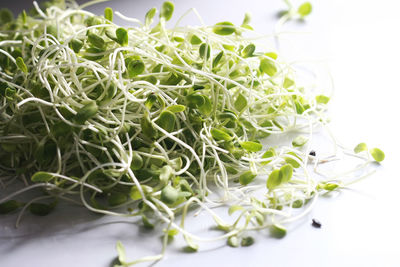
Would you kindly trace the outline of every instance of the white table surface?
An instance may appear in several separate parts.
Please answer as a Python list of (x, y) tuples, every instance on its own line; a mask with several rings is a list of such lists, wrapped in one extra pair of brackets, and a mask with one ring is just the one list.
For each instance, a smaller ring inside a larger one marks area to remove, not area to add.
[[(287, 57), (294, 60), (312, 58), (329, 67), (334, 79), (336, 90), (330, 106), (331, 128), (340, 140), (351, 147), (362, 141), (385, 150), (386, 159), (373, 176), (329, 198), (321, 198), (309, 216), (292, 226), (288, 235), (282, 240), (271, 239), (268, 235), (255, 234), (256, 242), (252, 247), (234, 249), (219, 243), (210, 246), (202, 245), (198, 253), (187, 254), (180, 251), (179, 241), (169, 247), (165, 258), (153, 266), (228, 266), (232, 267), (247, 266), (353, 266), (400, 266), (400, 216), (399, 199), (400, 177), (396, 163), (399, 148), (399, 84), (400, 40), (399, 36), (400, 18), (398, 14), (400, 2), (393, 0), (372, 1), (366, 0), (337, 0), (333, 1), (312, 1), (314, 9), (312, 15), (303, 23), (290, 23), (283, 29), (304, 32), (285, 36), (292, 45), (283, 48)], [(110, 266), (116, 255), (115, 242), (119, 239), (125, 244), (129, 258), (134, 259), (141, 256), (158, 253), (161, 246), (158, 231), (146, 232), (128, 220), (93, 214), (82, 208), (60, 205), (55, 212), (45, 217), (37, 217), (26, 213), (19, 229), (14, 228), (15, 214), (0, 217), (0, 267), (7, 267), (45, 267), (49, 266), (68, 267), (74, 266), (97, 267)], [(170, 25), (190, 7), (195, 7), (208, 25), (227, 20), (240, 24), (245, 11), (250, 11), (253, 16), (252, 24), (258, 32), (270, 34), (277, 20), (275, 14), (285, 6), (281, 0), (234, 0), (230, 1), (212, 0), (176, 0), (175, 5), (175, 15)], [(110, 6), (126, 15), (142, 19), (149, 8), (161, 5), (162, 1), (148, 0), (116, 0), (88, 8), (101, 15), (105, 6)], [(10, 7), (16, 10), (30, 7), (29, 1), (1, 1), (1, 7)], [(320, 230), (310, 226), (311, 218), (317, 218), (324, 224)], [(201, 213), (196, 220), (203, 226), (208, 219)], [(196, 24), (194, 16), (184, 21), (191, 24)]]

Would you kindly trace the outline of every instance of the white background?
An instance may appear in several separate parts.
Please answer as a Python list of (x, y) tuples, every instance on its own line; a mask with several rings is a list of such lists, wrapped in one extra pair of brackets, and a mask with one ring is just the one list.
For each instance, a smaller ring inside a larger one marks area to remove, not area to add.
[[(312, 1), (314, 10), (305, 23), (296, 22), (287, 24), (284, 29), (303, 33), (287, 35), (284, 39), (291, 45), (285, 47), (285, 54), (292, 59), (314, 59), (330, 69), (334, 80), (336, 91), (330, 106), (331, 128), (339, 140), (351, 147), (362, 141), (381, 148), (386, 152), (386, 159), (373, 176), (331, 197), (322, 199), (308, 217), (291, 227), (290, 233), (282, 240), (273, 239), (263, 234), (256, 235), (256, 244), (247, 248), (234, 249), (220, 244), (210, 246), (202, 245), (199, 253), (189, 254), (181, 252), (179, 245), (173, 245), (168, 249), (166, 258), (153, 266), (308, 266), (400, 266), (400, 261), (397, 256), (400, 252), (399, 178), (397, 162), (399, 148), (399, 84), (400, 40), (399, 36), (400, 20), (398, 13), (400, 2), (393, 0), (372, 1), (364, 0), (336, 0), (332, 1)], [(159, 252), (160, 245), (158, 232), (146, 232), (126, 220), (92, 214), (82, 208), (61, 206), (55, 212), (45, 217), (25, 216), (19, 229), (14, 229), (15, 215), (0, 216), (0, 267), (19, 266), (70, 266), (101, 267), (110, 266), (115, 254), (115, 240), (122, 240), (126, 247), (130, 259)], [(240, 25), (245, 11), (251, 12), (253, 16), (252, 26), (260, 33), (271, 34), (277, 20), (276, 13), (286, 7), (281, 0), (216, 1), (206, 0), (185, 1), (175, 1), (175, 19), (193, 6), (197, 9), (207, 24), (228, 20)], [(161, 5), (162, 1), (115, 0), (88, 9), (102, 15), (105, 6), (110, 6), (126, 15), (142, 19), (149, 8)], [(30, 7), (29, 1), (1, 1), (1, 7), (11, 7), (15, 10)], [(324, 224), (321, 230), (310, 227), (310, 219), (316, 217)], [(185, 21), (192, 24), (198, 23), (193, 16)], [(205, 216), (200, 215), (197, 221), (206, 222)]]

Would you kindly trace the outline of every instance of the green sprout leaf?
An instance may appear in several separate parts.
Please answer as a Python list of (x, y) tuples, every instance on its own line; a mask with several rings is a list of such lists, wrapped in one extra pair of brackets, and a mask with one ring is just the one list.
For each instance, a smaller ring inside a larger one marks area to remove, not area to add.
[(144, 135), (149, 138), (154, 139), (157, 135), (158, 132), (157, 131), (148, 117), (148, 116), (141, 118), (141, 128)]
[(256, 174), (251, 171), (247, 171), (243, 173), (239, 176), (239, 183), (242, 185), (246, 185), (253, 181), (254, 179), (257, 175), (258, 174)]
[(287, 164), (278, 169), (276, 169), (271, 172), (269, 176), (266, 184), (268, 189), (272, 190), (284, 183), (288, 182), (291, 178), (293, 173), (293, 168), (291, 164)]
[(228, 141), (232, 140), (233, 137), (229, 135), (226, 131), (214, 128), (212, 128), (211, 131), (210, 131), (213, 138), (218, 141), (225, 140), (223, 141)]
[(179, 196), (179, 194), (178, 190), (177, 190), (170, 185), (165, 186), (161, 192), (161, 201), (162, 201), (167, 204), (171, 205), (175, 203), (177, 200)]
[(372, 148), (371, 150), (370, 148), (370, 153), (372, 157), (373, 157), (375, 161), (380, 162), (384, 160), (385, 159), (385, 155), (383, 151), (378, 148)]
[(243, 141), (245, 142), (240, 142), (241, 147), (243, 148), (249, 152), (257, 152), (261, 150), (262, 150), (262, 144), (256, 142), (248, 141)]
[(2, 25), (10, 22), (13, 21), (14, 17), (12, 11), (7, 8), (1, 8), (0, 11), (0, 24)]
[(145, 18), (145, 25), (148, 27), (149, 26), (153, 23), (153, 19), (157, 11), (158, 10), (154, 7), (152, 8), (146, 13)]
[(97, 48), (102, 49), (105, 47), (105, 42), (103, 38), (98, 35), (93, 33), (89, 33), (88, 36), (88, 42), (93, 45), (93, 46)]
[[(286, 163), (291, 164), (293, 168), (298, 168), (300, 167), (300, 163), (293, 159), (294, 158), (288, 157), (283, 158), (285, 159)], [(288, 152), (287, 154), (292, 156), (298, 159), (300, 160), (298, 161), (302, 161), (302, 159), (297, 155), (293, 152)]]
[(79, 53), (84, 44), (83, 41), (82, 41), (78, 39), (72, 39), (70, 43), (70, 47), (72, 48), (75, 53)]
[(329, 102), (330, 98), (324, 95), (317, 95), (315, 98), (317, 102), (317, 103), (322, 104), (327, 104)]
[(112, 194), (111, 192), (107, 199), (109, 205), (112, 206), (117, 206), (122, 204), (126, 202), (128, 198), (126, 194), (118, 192), (113, 192)]
[(117, 42), (122, 46), (124, 46), (128, 45), (128, 33), (126, 29), (122, 28), (118, 28), (115, 33), (116, 33)]
[(144, 71), (145, 67), (144, 63), (140, 60), (132, 60), (128, 63), (127, 70), (129, 78), (133, 78), (137, 76), (138, 75), (142, 74)]
[(287, 89), (291, 87), (295, 84), (293, 80), (287, 77), (285, 77), (284, 80), (283, 86), (286, 90)]
[(89, 119), (93, 117), (97, 114), (98, 110), (98, 107), (95, 101), (91, 101), (78, 110), (75, 116), (75, 121), (79, 124), (83, 124)]
[(298, 9), (297, 11), (299, 15), (303, 18), (309, 15), (312, 11), (312, 6), (310, 2), (306, 2), (302, 4), (301, 4)]
[(5, 214), (10, 213), (16, 210), (20, 207), (20, 205), (17, 201), (13, 200), (9, 200), (0, 204), (0, 214)]
[(367, 145), (365, 144), (367, 143), (360, 143), (354, 148), (354, 152), (357, 153), (359, 153), (363, 151), (367, 151), (368, 149)]
[(169, 1), (167, 1), (163, 3), (160, 14), (160, 18), (164, 18), (166, 21), (170, 20), (173, 14), (174, 10), (174, 4), (171, 2)]
[(215, 68), (218, 64), (222, 58), (224, 54), (224, 51), (221, 51), (221, 52), (217, 54), (217, 55), (214, 59), (212, 63), (212, 67)]
[(245, 247), (250, 246), (254, 244), (254, 240), (253, 238), (249, 236), (250, 237), (243, 237), (241, 241), (241, 246)]
[(175, 126), (176, 117), (174, 113), (170, 111), (166, 110), (164, 110), (160, 115), (156, 122), (159, 126), (168, 132), (172, 132), (174, 130)]
[(249, 57), (253, 56), (253, 54), (255, 51), (255, 46), (254, 44), (250, 44), (248, 45), (243, 49), (241, 53), (242, 57), (246, 58)]
[(260, 62), (260, 70), (264, 73), (270, 76), (274, 76), (276, 74), (277, 70), (275, 63), (271, 60), (267, 58), (262, 58)]
[(167, 109), (169, 111), (175, 113), (177, 113), (185, 111), (186, 107), (183, 105), (170, 105), (172, 106), (168, 106)]
[(204, 43), (202, 43), (199, 49), (199, 54), (201, 58), (209, 59), (211, 54), (211, 48), (208, 44)]
[(20, 57), (16, 58), (16, 63), (17, 67), (23, 72), (26, 73), (28, 73), (28, 69), (26, 65), (25, 64), (24, 60)]
[(48, 182), (54, 178), (55, 177), (51, 174), (47, 172), (46, 172), (38, 171), (40, 172), (36, 172), (31, 178), (32, 182)]
[(230, 215), (231, 215), (237, 211), (244, 210), (244, 207), (239, 205), (233, 205), (229, 208), (228, 213)]
[(104, 15), (105, 19), (111, 22), (113, 21), (113, 9), (109, 7), (106, 7), (104, 11)]
[(121, 242), (122, 241), (117, 241), (116, 246), (117, 253), (118, 255), (118, 259), (121, 264), (124, 264), (126, 261), (126, 253), (125, 248)]
[(248, 104), (246, 97), (240, 93), (239, 94), (237, 97), (235, 103), (234, 101), (234, 106), (236, 110), (240, 112), (244, 110), (244, 109)]
[(281, 183), (285, 183), (289, 182), (293, 174), (293, 169), (292, 165), (288, 164), (286, 164), (280, 168), (279, 173), (281, 179)]
[(48, 215), (54, 208), (54, 205), (50, 204), (38, 203), (31, 203), (29, 207), (29, 211), (33, 214), (39, 216), (44, 216)]
[(227, 241), (227, 244), (231, 247), (235, 247), (233, 248), (239, 247), (240, 242), (239, 238), (235, 235), (230, 237), (229, 237)]
[(191, 40), (190, 38), (190, 43), (193, 45), (198, 45), (202, 43), (202, 40), (196, 35), (192, 35)]
[(213, 32), (219, 35), (229, 35), (233, 34), (236, 30), (234, 24), (230, 22), (224, 21), (226, 22), (222, 22), (215, 24), (215, 26), (213, 28)]
[(287, 231), (286, 228), (279, 224), (273, 224), (270, 228), (270, 235), (275, 238), (281, 239), (282, 238), (286, 235)]
[(295, 147), (300, 147), (307, 143), (308, 142), (308, 138), (304, 137), (306, 136), (301, 135), (297, 136), (292, 142), (292, 145)]

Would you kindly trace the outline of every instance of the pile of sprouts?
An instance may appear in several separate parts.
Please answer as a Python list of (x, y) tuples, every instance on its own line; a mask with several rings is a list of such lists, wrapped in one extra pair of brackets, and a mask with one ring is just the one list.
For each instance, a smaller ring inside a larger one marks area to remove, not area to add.
[[(198, 27), (176, 25), (170, 29), (165, 26), (173, 14), (174, 6), (170, 1), (163, 4), (157, 17), (156, 7), (149, 10), (143, 23), (106, 8), (103, 16), (94, 15), (73, 2), (51, 1), (40, 7), (36, 2), (28, 15), (24, 10), (15, 20), (8, 10), (0, 10), (0, 186), (5, 191), (11, 185), (20, 184), (17, 190), (0, 197), (0, 213), (19, 211), (17, 225), (26, 209), (37, 215), (48, 215), (60, 200), (77, 203), (94, 212), (117, 216), (138, 217), (145, 227), (153, 228), (155, 223), (163, 225), (163, 248), (161, 254), (128, 262), (122, 244), (117, 243), (120, 265), (125, 266), (144, 261), (161, 259), (171, 237), (180, 234), (185, 238), (188, 250), (197, 251), (199, 242), (223, 239), (232, 247), (251, 245), (254, 240), (246, 233), (268, 229), (273, 237), (282, 238), (286, 233), (286, 225), (301, 218), (309, 212), (320, 194), (347, 186), (343, 182), (312, 170), (321, 163), (330, 160), (319, 158), (310, 146), (313, 129), (327, 123), (326, 110), (330, 97), (310, 88), (297, 85), (295, 68), (282, 60), (272, 48), (261, 49), (255, 42), (258, 38), (246, 37), (252, 30), (248, 14), (240, 26), (227, 22)], [(211, 214), (222, 236), (208, 239), (189, 232), (185, 227), (185, 219), (195, 209)], [(376, 148), (369, 150), (363, 142), (348, 153), (363, 159), (363, 166), (384, 159), (384, 153)], [(280, 144), (269, 141), (274, 136), (280, 136), (288, 133), (296, 134), (289, 143)], [(214, 207), (226, 207), (234, 221), (226, 221), (213, 211)], [(113, 23), (114, 13), (135, 27), (121, 27)], [(20, 197), (33, 189), (43, 193), (28, 202)], [(307, 13), (311, 12), (311, 6), (298, 10)]]

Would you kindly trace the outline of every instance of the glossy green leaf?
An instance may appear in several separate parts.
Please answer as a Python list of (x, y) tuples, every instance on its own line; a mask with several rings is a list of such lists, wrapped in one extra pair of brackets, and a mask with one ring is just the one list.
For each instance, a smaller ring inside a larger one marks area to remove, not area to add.
[(367, 151), (368, 149), (367, 145), (365, 144), (367, 143), (360, 143), (354, 148), (354, 152), (357, 153), (359, 153), (363, 151)]
[(142, 74), (145, 68), (145, 67), (144, 63), (140, 60), (132, 60), (128, 63), (127, 70), (129, 78), (133, 78), (137, 76), (138, 75)]
[(77, 111), (77, 112), (74, 119), (79, 124), (83, 124), (89, 119), (93, 117), (97, 114), (98, 110), (98, 107), (95, 101), (92, 101), (85, 105)]
[(202, 40), (196, 35), (192, 35), (190, 41), (191, 44), (194, 45), (198, 45), (202, 43)]
[(207, 96), (203, 96), (204, 101), (203, 104), (199, 105), (198, 104), (198, 109), (202, 114), (207, 116), (211, 113), (213, 109), (212, 104), (210, 100)]
[(295, 147), (300, 147), (307, 143), (308, 142), (308, 138), (304, 137), (306, 136), (301, 135), (297, 136), (292, 142), (292, 145)]
[(20, 205), (17, 201), (13, 200), (9, 200), (0, 204), (0, 214), (6, 214), (12, 212), (16, 210), (20, 207)]
[(26, 65), (25, 64), (24, 60), (20, 57), (17, 57), (16, 60), (16, 64), (17, 66), (22, 72), (27, 73), (28, 73), (28, 69)]
[(213, 30), (213, 32), (219, 35), (229, 35), (233, 34), (236, 30), (234, 24), (233, 24), (230, 22), (224, 21), (226, 22), (221, 22), (214, 25)]
[(286, 164), (280, 168), (279, 173), (281, 179), (281, 183), (285, 183), (289, 181), (291, 178), (293, 174), (293, 169), (292, 165), (288, 164)]
[(31, 180), (33, 182), (48, 182), (54, 178), (55, 177), (51, 174), (47, 172), (45, 172), (39, 171), (32, 175)]
[(204, 43), (203, 42), (199, 48), (199, 54), (201, 58), (205, 59), (209, 59), (211, 54), (211, 48), (208, 44)]
[(83, 41), (82, 41), (78, 39), (72, 39), (70, 43), (70, 47), (72, 48), (75, 53), (79, 53), (84, 44)]
[(253, 238), (249, 236), (250, 237), (243, 237), (241, 241), (241, 246), (245, 247), (250, 246), (254, 244), (254, 240)]
[(14, 16), (10, 9), (6, 8), (1, 8), (0, 11), (0, 24), (2, 25), (10, 22), (13, 21), (14, 17)]
[(227, 241), (227, 244), (231, 247), (239, 247), (240, 242), (239, 238), (235, 235), (230, 237), (229, 237)]
[[(142, 199), (142, 196), (139, 190), (136, 186), (133, 186), (130, 191), (130, 196), (132, 200), (138, 200)], [(149, 186), (145, 185), (141, 185), (141, 188), (143, 192), (145, 195), (152, 192), (153, 190), (153, 188)]]
[(270, 160), (263, 161), (262, 163), (263, 165), (267, 164), (272, 161), (272, 158), (276, 156), (276, 153), (274, 149), (272, 148), (268, 149), (262, 156), (262, 158), (269, 158)]
[(254, 44), (250, 44), (246, 46), (241, 52), (242, 57), (246, 58), (249, 57), (253, 56), (254, 51), (255, 53), (255, 48), (256, 48)]
[(329, 191), (333, 191), (335, 189), (339, 187), (339, 185), (335, 183), (325, 183), (324, 185), (323, 183), (321, 187), (325, 190)]
[(242, 25), (247, 25), (249, 24), (251, 20), (251, 16), (250, 13), (246, 12), (245, 15), (244, 19), (243, 20)]
[(141, 156), (135, 151), (133, 151), (132, 154), (132, 160), (130, 168), (133, 170), (138, 170), (142, 168), (143, 164), (143, 160)]
[(295, 84), (293, 80), (287, 77), (284, 78), (283, 86), (286, 90), (287, 89), (291, 87)]
[(172, 106), (168, 106), (167, 109), (169, 111), (175, 113), (181, 112), (185, 111), (186, 107), (183, 105), (170, 105)]
[(212, 128), (211, 131), (210, 131), (213, 138), (218, 141), (224, 140), (225, 141), (229, 141), (233, 139), (233, 137), (229, 135), (226, 131), (214, 128)]
[(286, 235), (287, 231), (286, 228), (279, 224), (273, 224), (270, 228), (270, 235), (275, 238), (279, 238), (278, 239), (282, 238)]
[(244, 209), (244, 207), (239, 205), (232, 205), (228, 210), (228, 214), (231, 215), (237, 211), (245, 210)]
[(173, 14), (174, 10), (174, 4), (171, 2), (169, 1), (167, 1), (163, 3), (160, 14), (160, 18), (164, 18), (166, 21), (170, 20)]
[(330, 98), (324, 95), (317, 95), (315, 98), (317, 102), (317, 103), (322, 104), (327, 104), (329, 102)]
[(167, 165), (165, 165), (160, 169), (160, 173), (159, 178), (161, 184), (166, 185), (173, 175), (174, 170), (173, 170), (171, 166)]
[(278, 57), (278, 55), (274, 52), (268, 52), (264, 54), (266, 56), (272, 59), (276, 60)]
[(281, 178), (279, 169), (274, 169), (270, 174), (267, 181), (267, 187), (269, 190), (273, 190), (274, 189), (281, 184), (282, 181)]
[(150, 26), (152, 24), (153, 20), (154, 17), (157, 11), (158, 10), (154, 7), (152, 8), (146, 13), (145, 18), (145, 24), (146, 26)]
[(159, 126), (168, 132), (170, 132), (174, 131), (175, 127), (176, 117), (174, 113), (170, 111), (166, 110), (164, 110), (160, 115), (156, 122)]
[(236, 110), (240, 112), (244, 110), (245, 106), (246, 108), (248, 104), (247, 99), (245, 96), (240, 93), (239, 94), (236, 99), (234, 103), (234, 106)]
[(371, 150), (370, 148), (370, 153), (372, 157), (373, 157), (375, 161), (380, 162), (384, 160), (385, 159), (385, 155), (383, 151), (378, 148), (372, 148)]
[(276, 74), (277, 70), (275, 63), (271, 60), (267, 58), (262, 58), (260, 62), (260, 70), (264, 73), (270, 76), (274, 76)]
[(29, 211), (33, 214), (39, 216), (45, 216), (49, 214), (54, 208), (54, 205), (41, 203), (31, 203), (29, 206)]
[(262, 144), (256, 142), (248, 141), (243, 141), (245, 142), (240, 142), (240, 146), (249, 152), (257, 152), (261, 150), (262, 150)]
[(221, 51), (221, 52), (217, 54), (217, 56), (213, 59), (212, 66), (214, 68), (218, 65), (224, 54), (224, 51)]
[(165, 203), (170, 205), (175, 203), (177, 200), (179, 196), (179, 192), (176, 189), (169, 185), (168, 185), (162, 189), (161, 194), (161, 201), (163, 201)]
[(85, 58), (89, 60), (95, 61), (103, 58), (104, 56), (104, 54), (101, 54), (105, 51), (104, 50), (96, 47), (90, 47), (86, 49), (86, 53), (89, 53), (93, 55), (91, 55), (85, 54), (84, 57)]
[(148, 116), (141, 118), (141, 128), (144, 135), (145, 136), (148, 138), (154, 139), (157, 135), (158, 132), (157, 131), (148, 117)]
[(109, 205), (112, 206), (117, 206), (122, 204), (126, 202), (128, 199), (127, 195), (119, 192), (114, 192), (110, 194), (107, 199)]
[(104, 16), (106, 20), (107, 18), (107, 20), (112, 22), (113, 20), (113, 9), (109, 7), (106, 7), (104, 11)]
[[(287, 162), (285, 163), (291, 164), (293, 168), (297, 168), (300, 167), (300, 163), (293, 159), (289, 157), (285, 157), (284, 160)], [(293, 152), (288, 152), (287, 154), (292, 156), (296, 158), (301, 162), (302, 161), (300, 157), (298, 156)]]
[(128, 41), (129, 39), (127, 30), (124, 28), (118, 28), (115, 33), (116, 33), (117, 42), (122, 46), (126, 46), (128, 45)]
[(117, 253), (118, 255), (118, 259), (120, 263), (124, 264), (126, 261), (126, 253), (125, 248), (121, 242), (122, 241), (117, 241), (116, 246)]
[(145, 102), (145, 106), (149, 109), (151, 109), (154, 104), (154, 102), (155, 104), (157, 100), (157, 96), (154, 94), (150, 94), (147, 98)]
[(302, 4), (301, 4), (298, 9), (297, 11), (299, 15), (303, 18), (309, 15), (312, 11), (312, 6), (310, 2), (306, 2)]
[(254, 179), (257, 175), (258, 174), (256, 174), (251, 171), (245, 171), (247, 172), (243, 172), (239, 177), (239, 183), (242, 185), (246, 185), (253, 181)]
[(98, 35), (93, 33), (89, 33), (88, 35), (88, 39), (87, 39), (90, 44), (97, 48), (102, 49), (105, 47), (105, 42), (103, 38)]

